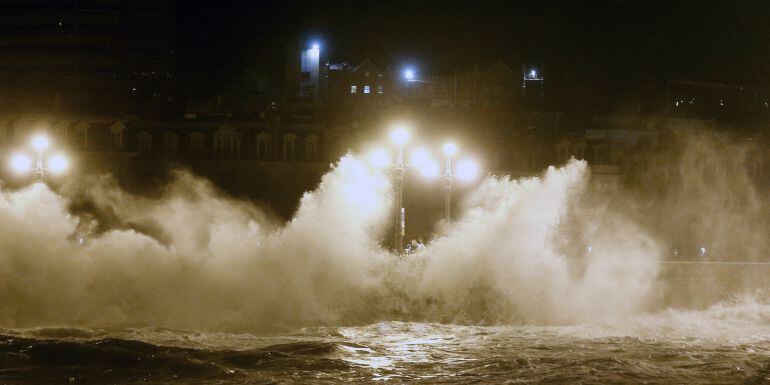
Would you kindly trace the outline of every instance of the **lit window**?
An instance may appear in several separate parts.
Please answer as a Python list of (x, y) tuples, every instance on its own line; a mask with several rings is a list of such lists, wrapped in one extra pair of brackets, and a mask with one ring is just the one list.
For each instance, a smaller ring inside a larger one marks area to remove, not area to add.
[(369, 94), (370, 92), (370, 87), (369, 85), (365, 85), (364, 88), (364, 94)]
[(384, 86), (382, 85), (378, 85), (377, 88), (377, 93), (379, 94), (383, 94), (384, 92)]
[(357, 86), (355, 85), (351, 85), (350, 92), (352, 94), (358, 93), (357, 92)]

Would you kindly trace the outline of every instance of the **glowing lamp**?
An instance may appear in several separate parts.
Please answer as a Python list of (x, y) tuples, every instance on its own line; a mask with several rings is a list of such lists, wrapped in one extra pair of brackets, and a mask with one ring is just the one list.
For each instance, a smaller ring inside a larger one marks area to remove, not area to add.
[(317, 43), (313, 43), (311, 47), (314, 50), (320, 50), (320, 45)]
[(408, 69), (410, 68), (406, 69), (405, 68), (403, 75), (405, 79), (410, 81), (415, 79), (415, 71), (412, 69)]
[(423, 148), (418, 148), (411, 153), (410, 158), (410, 162), (420, 171), (423, 176), (430, 177), (435, 177), (439, 172), (439, 165), (432, 157), (430, 153), (427, 149)]
[(55, 174), (60, 174), (67, 170), (69, 163), (67, 158), (60, 154), (58, 154), (51, 157), (48, 161), (48, 167), (49, 171)]
[(479, 170), (478, 165), (474, 162), (470, 160), (463, 160), (458, 163), (456, 170), (456, 176), (460, 179), (466, 181), (470, 181), (474, 179), (478, 176)]
[(379, 169), (387, 168), (391, 161), (388, 152), (382, 149), (374, 149), (369, 155), (369, 161), (372, 166)]
[(397, 145), (402, 146), (408, 141), (410, 137), (410, 133), (406, 128), (402, 127), (397, 127), (390, 132), (390, 138), (393, 143)]
[(443, 150), (444, 154), (451, 157), (451, 156), (455, 155), (457, 151), (457, 147), (455, 143), (450, 142), (445, 144), (444, 143)]
[(416, 149), (411, 152), (410, 157), (410, 162), (415, 165), (423, 164), (431, 160), (430, 152), (425, 148), (420, 147)]
[(35, 137), (31, 140), (31, 144), (34, 149), (38, 151), (43, 151), (48, 148), (50, 142), (48, 138), (44, 136), (40, 135)]
[(431, 178), (438, 176), (440, 169), (439, 163), (431, 159), (420, 166), (418, 166), (419, 170), (424, 177)]
[(29, 172), (31, 170), (32, 162), (31, 158), (24, 154), (16, 154), (12, 156), (10, 162), (10, 166), (13, 171), (19, 173)]

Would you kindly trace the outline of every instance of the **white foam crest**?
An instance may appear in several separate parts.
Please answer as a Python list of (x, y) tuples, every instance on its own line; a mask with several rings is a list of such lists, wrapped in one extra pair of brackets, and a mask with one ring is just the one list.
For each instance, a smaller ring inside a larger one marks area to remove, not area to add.
[[(391, 186), (385, 174), (370, 168), (353, 156), (344, 157), (314, 191), (305, 194), (292, 221), (279, 225), (251, 204), (223, 197), (209, 183), (182, 172), (159, 198), (131, 196), (108, 179), (91, 180), (86, 186), (65, 188), (65, 196), (85, 200), (110, 219), (112, 229), (92, 236), (80, 247), (70, 236), (84, 227), (67, 211), (68, 201), (39, 183), (17, 192), (0, 192), (0, 293), (0, 322), (8, 327), (154, 325), (181, 328), (258, 330), (283, 326), (352, 324), (393, 319), (480, 323), (568, 323), (608, 319), (640, 310), (657, 272), (657, 248), (638, 228), (613, 211), (577, 210), (588, 176), (586, 163), (574, 161), (561, 168), (550, 168), (542, 177), (519, 180), (488, 177), (464, 202), (459, 220), (448, 226), (422, 253), (400, 262), (380, 245), (391, 220)], [(583, 229), (596, 251), (576, 270), (561, 247), (576, 226)]]
[[(569, 323), (609, 317), (638, 311), (656, 276), (658, 251), (653, 242), (636, 228), (629, 225), (615, 215), (604, 213), (603, 221), (614, 218), (613, 226), (594, 224), (596, 218), (586, 217), (572, 218), (570, 224), (565, 223), (572, 215), (569, 211), (583, 191), (587, 170), (585, 162), (573, 161), (561, 168), (549, 168), (543, 177), (512, 181), (509, 177), (487, 179), (465, 202), (464, 214), (438, 238), (400, 273), (411, 277), (417, 283), (407, 292), (414, 304), (426, 301), (432, 304), (427, 313), (453, 314), (468, 321), (546, 323)], [(584, 262), (584, 272), (579, 273), (571, 266), (570, 259), (582, 256), (566, 255), (558, 247), (569, 232), (568, 226), (590, 226), (594, 252)]]
[(120, 226), (133, 225), (149, 235), (132, 230), (116, 229), (90, 237), (83, 247), (70, 239), (79, 222), (66, 211), (67, 200), (39, 183), (19, 191), (0, 193), (0, 289), (5, 297), (0, 304), (0, 319), (7, 326), (68, 325), (167, 325), (184, 328), (255, 328), (335, 321), (350, 308), (366, 309), (363, 293), (370, 289), (374, 258), (379, 255), (374, 237), (387, 221), (389, 183), (386, 178), (367, 169), (361, 162), (347, 156), (324, 178), (315, 192), (306, 194), (294, 219), (282, 228), (266, 221), (267, 217), (248, 204), (221, 197), (208, 184), (183, 173), (159, 200), (130, 196), (109, 183), (94, 183), (76, 192), (91, 195), (95, 205), (113, 214)]

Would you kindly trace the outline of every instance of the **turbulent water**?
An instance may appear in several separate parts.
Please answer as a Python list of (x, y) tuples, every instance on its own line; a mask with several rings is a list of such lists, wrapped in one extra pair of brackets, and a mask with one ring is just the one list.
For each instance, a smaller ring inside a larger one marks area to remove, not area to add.
[(0, 382), (5, 383), (311, 383), (372, 382), (481, 383), (492, 382), (523, 383), (577, 383), (718, 384), (733, 383), (762, 384), (770, 382), (770, 306), (748, 302), (718, 305), (704, 311), (669, 310), (660, 313), (579, 326), (471, 326), (406, 322), (385, 322), (355, 327), (315, 327), (269, 335), (205, 333), (156, 328), (108, 330), (60, 329), (5, 330), (0, 338)]
[(732, 270), (696, 274), (713, 281), (695, 281), (683, 270), (661, 268), (662, 246), (624, 211), (631, 203), (609, 206), (607, 197), (585, 193), (590, 173), (584, 161), (546, 170), (541, 177), (518, 180), (489, 176), (466, 196), (454, 223), (441, 223), (423, 251), (404, 259), (382, 246), (390, 221), (392, 188), (386, 174), (346, 155), (314, 190), (305, 194), (293, 219), (281, 224), (250, 203), (228, 198), (204, 181), (184, 172), (159, 196), (145, 197), (125, 193), (111, 178), (90, 178), (55, 192), (40, 183), (16, 191), (0, 190), (0, 359), (0, 383), (273, 383), (277, 382), (320, 383), (383, 381), (405, 382), (698, 383), (770, 383), (770, 306), (762, 295), (720, 302), (693, 311), (669, 306), (680, 291), (706, 300), (704, 282), (723, 299), (731, 296), (711, 283), (728, 282), (733, 293), (757, 291), (757, 281), (768, 282), (757, 267), (743, 279)]

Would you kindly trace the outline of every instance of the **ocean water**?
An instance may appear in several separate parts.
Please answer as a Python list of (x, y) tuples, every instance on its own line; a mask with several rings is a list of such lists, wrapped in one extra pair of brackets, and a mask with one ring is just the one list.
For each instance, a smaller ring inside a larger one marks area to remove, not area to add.
[[(160, 197), (131, 196), (108, 179), (98, 178), (60, 194), (39, 183), (17, 191), (0, 191), (0, 384), (78, 384), (433, 383), (614, 383), (683, 384), (770, 383), (770, 303), (766, 294), (770, 264), (674, 263), (665, 260), (665, 248), (623, 211), (592, 205), (580, 198), (588, 178), (587, 164), (576, 160), (531, 179), (486, 178), (464, 199), (454, 222), (442, 224), (422, 252), (401, 259), (382, 246), (390, 225), (392, 188), (386, 175), (347, 155), (323, 179), (317, 189), (304, 195), (290, 222), (277, 223), (254, 205), (223, 196), (207, 182), (182, 172)], [(89, 207), (89, 215), (72, 215), (73, 201)], [(757, 239), (764, 233), (752, 227)]]
[(610, 383), (683, 384), (770, 384), (770, 305), (744, 300), (697, 311), (674, 309), (594, 324), (547, 326), (519, 325), (461, 325), (409, 322), (380, 322), (371, 325), (304, 328), (272, 334), (211, 333), (158, 328), (142, 328), (115, 330), (60, 328), (3, 330), (0, 339), (0, 383), (75, 383), (90, 384), (113, 383), (182, 383), (205, 384), (301, 383), (554, 383), (605, 384)]

